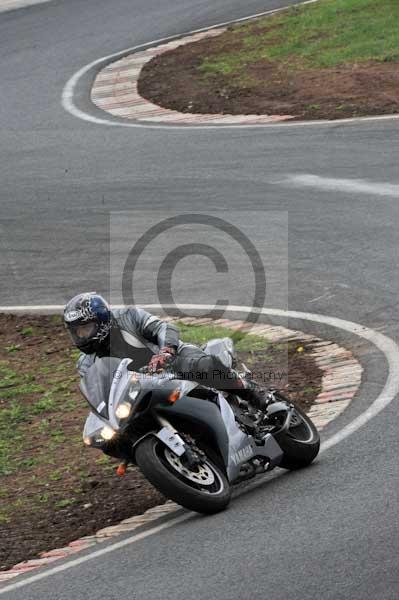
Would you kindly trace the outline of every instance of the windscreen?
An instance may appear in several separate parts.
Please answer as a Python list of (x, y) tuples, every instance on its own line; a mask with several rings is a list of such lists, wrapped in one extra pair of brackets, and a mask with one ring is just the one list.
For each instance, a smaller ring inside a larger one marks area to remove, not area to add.
[(114, 375), (121, 361), (120, 358), (108, 357), (98, 358), (88, 370), (82, 379), (80, 385), (80, 389), (92, 408), (99, 414), (104, 417), (108, 418), (108, 402), (112, 383)]

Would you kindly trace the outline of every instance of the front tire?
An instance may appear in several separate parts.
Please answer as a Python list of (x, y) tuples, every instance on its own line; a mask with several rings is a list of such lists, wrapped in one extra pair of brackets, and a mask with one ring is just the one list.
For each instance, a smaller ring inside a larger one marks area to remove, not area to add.
[(320, 446), (320, 436), (316, 427), (310, 418), (302, 410), (295, 406), (294, 411), (294, 418), (288, 430), (276, 435), (275, 438), (284, 453), (283, 459), (279, 466), (286, 469), (295, 470), (306, 467), (315, 459), (319, 452)]
[(188, 509), (201, 513), (210, 514), (224, 510), (230, 502), (231, 492), (227, 478), (220, 468), (207, 458), (201, 470), (191, 471), (181, 463), (180, 459), (159, 440), (153, 436), (143, 439), (136, 450), (136, 461), (144, 475), (162, 494)]

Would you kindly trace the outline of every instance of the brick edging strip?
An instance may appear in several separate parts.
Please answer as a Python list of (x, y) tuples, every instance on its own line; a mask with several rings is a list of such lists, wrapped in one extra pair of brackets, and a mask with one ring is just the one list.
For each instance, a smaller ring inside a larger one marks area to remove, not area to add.
[(154, 123), (158, 122), (172, 124), (222, 124), (237, 125), (244, 124), (249, 125), (268, 124), (288, 120), (295, 117), (291, 115), (244, 115), (184, 113), (164, 108), (149, 101), (140, 95), (138, 91), (138, 82), (143, 66), (154, 57), (186, 44), (220, 35), (226, 31), (226, 26), (187, 36), (146, 50), (137, 52), (109, 64), (97, 74), (91, 92), (91, 100), (99, 108), (114, 116)]
[[(312, 348), (311, 355), (314, 359), (316, 364), (324, 373), (322, 377), (322, 389), (308, 413), (320, 431), (345, 410), (355, 395), (361, 382), (362, 367), (350, 351), (331, 341), (326, 340), (295, 330), (291, 330), (283, 327), (260, 324), (255, 325), (245, 322), (236, 320), (187, 317), (179, 320), (185, 324), (212, 325), (221, 325), (232, 330), (241, 330), (259, 336), (263, 336), (273, 343), (304, 341)], [(22, 562), (17, 564), (9, 570), (0, 572), (0, 583), (11, 579), (23, 573), (29, 572), (101, 543), (122, 533), (130, 532), (141, 526), (177, 510), (180, 506), (170, 500), (164, 504), (154, 507), (139, 515), (123, 520), (118, 524), (101, 529), (93, 535), (83, 537), (71, 542), (67, 546), (41, 553), (38, 558)], [(164, 320), (170, 321), (176, 320), (167, 316)]]

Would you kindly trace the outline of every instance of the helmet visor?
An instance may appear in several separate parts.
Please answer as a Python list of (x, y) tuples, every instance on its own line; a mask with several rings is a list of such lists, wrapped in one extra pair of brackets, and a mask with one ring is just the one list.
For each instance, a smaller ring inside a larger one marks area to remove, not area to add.
[(76, 327), (75, 331), (75, 335), (80, 339), (86, 339), (91, 338), (96, 335), (97, 331), (97, 326), (95, 322), (90, 322), (82, 324), (81, 324)]
[(95, 338), (97, 334), (97, 323), (94, 321), (89, 321), (91, 322), (72, 324), (68, 324), (68, 328), (73, 341), (78, 347)]

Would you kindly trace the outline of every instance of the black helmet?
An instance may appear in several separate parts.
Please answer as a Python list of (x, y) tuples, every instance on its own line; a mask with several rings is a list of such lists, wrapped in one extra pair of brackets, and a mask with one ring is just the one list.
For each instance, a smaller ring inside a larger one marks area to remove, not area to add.
[(64, 311), (64, 321), (74, 343), (82, 352), (89, 354), (98, 351), (106, 345), (112, 324), (111, 316), (111, 312), (108, 304), (103, 297), (94, 292), (80, 294), (72, 298), (66, 305)]

